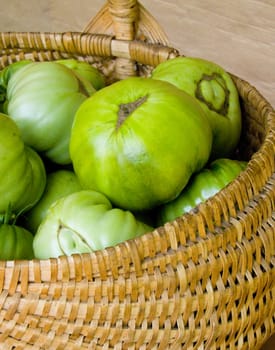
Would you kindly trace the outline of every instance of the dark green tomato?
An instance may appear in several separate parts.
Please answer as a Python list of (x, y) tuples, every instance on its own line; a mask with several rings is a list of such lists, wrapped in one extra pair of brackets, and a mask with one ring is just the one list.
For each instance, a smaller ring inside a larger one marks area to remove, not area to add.
[(47, 175), (47, 181), (45, 190), (42, 196), (37, 204), (29, 211), (25, 215), (25, 226), (34, 234), (37, 230), (39, 225), (46, 215), (46, 213), (51, 204), (58, 199), (67, 195), (74, 192), (80, 191), (81, 187), (78, 179), (73, 171), (65, 170), (58, 170)]
[(162, 63), (155, 68), (152, 73), (152, 78), (169, 82), (196, 98), (207, 115), (213, 134), (213, 144), (211, 156), (212, 160), (223, 157), (230, 157), (236, 148), (239, 141), (241, 130), (241, 112), (238, 91), (230, 75), (220, 66), (212, 62), (200, 58), (182, 57), (178, 57)]
[(24, 211), (31, 208), (40, 198), (44, 190), (46, 183), (46, 173), (43, 162), (38, 154), (29, 147), (25, 145), (21, 137), (20, 131), (14, 121), (5, 114), (0, 114), (0, 199), (0, 214), (3, 216), (9, 207), (12, 213), (19, 214)]
[(73, 71), (89, 81), (93, 86), (97, 91), (105, 86), (105, 79), (102, 73), (96, 68), (87, 62), (83, 61), (78, 61), (74, 59), (65, 59), (61, 60), (55, 61), (62, 64), (73, 70)]
[(21, 131), (22, 137), (25, 143), (54, 162), (60, 164), (68, 164), (71, 162), (69, 154), (69, 143), (72, 124), (76, 110), (86, 98), (96, 92), (91, 83), (75, 74), (72, 70), (61, 64), (54, 62), (33, 62), (26, 65), (12, 75), (7, 85), (7, 100), (5, 104), (5, 111), (16, 123)]
[(210, 164), (209, 168), (205, 168), (200, 172), (194, 175), (190, 180), (188, 184), (179, 196), (174, 200), (162, 206), (158, 210), (158, 224), (162, 225), (166, 222), (171, 221), (190, 211), (198, 205), (214, 195), (221, 190), (231, 182), (244, 170), (248, 163), (241, 161), (221, 158), (214, 161)]
[(33, 247), (33, 235), (28, 231), (24, 228), (16, 225), (1, 224), (0, 229), (0, 260), (7, 260), (26, 259), (30, 259), (34, 258)]
[(105, 194), (115, 206), (133, 211), (141, 211), (148, 210), (159, 204), (172, 200), (178, 195), (187, 183), (191, 175), (202, 168), (208, 160), (212, 143), (212, 135), (209, 123), (203, 111), (195, 99), (171, 84), (156, 80), (136, 77), (123, 80), (115, 83), (98, 91), (81, 105), (77, 112), (73, 125), (70, 146), (70, 150), (73, 166), (83, 188), (96, 190)]
[(79, 191), (59, 199), (50, 206), (44, 219), (41, 223), (34, 238), (33, 246), (35, 256), (40, 259), (45, 259), (62, 255), (68, 255), (80, 253), (91, 252), (115, 245), (126, 240), (134, 238), (152, 230), (150, 226), (138, 221), (131, 212), (112, 207), (111, 203), (103, 194), (93, 191)]

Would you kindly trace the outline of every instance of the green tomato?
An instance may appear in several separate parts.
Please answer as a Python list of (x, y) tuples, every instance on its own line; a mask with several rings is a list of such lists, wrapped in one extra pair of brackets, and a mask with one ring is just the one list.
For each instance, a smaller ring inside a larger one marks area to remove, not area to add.
[(4, 224), (0, 224), (0, 247), (1, 245), (0, 254), (0, 260), (5, 260), (28, 259), (34, 259), (33, 246), (33, 235), (29, 231), (22, 227), (16, 225)]
[(96, 91), (89, 82), (75, 75), (72, 70), (61, 64), (54, 62), (33, 62), (26, 65), (16, 72), (9, 80), (7, 86), (7, 100), (5, 104), (5, 111), (18, 125), (25, 143), (58, 164), (68, 164), (71, 162), (69, 154), (69, 142), (72, 124), (76, 110), (86, 98)]
[(61, 60), (57, 60), (56, 62), (60, 63), (66, 66), (71, 69), (82, 77), (88, 80), (93, 86), (96, 90), (98, 90), (104, 87), (105, 87), (105, 79), (103, 75), (99, 70), (87, 62), (83, 61), (78, 61), (74, 59), (65, 59)]
[(31, 63), (33, 61), (29, 60), (24, 60), (20, 61), (14, 62), (2, 69), (0, 73), (0, 85), (1, 87), (6, 89), (9, 81), (13, 75), (23, 67)]
[(212, 143), (212, 133), (207, 119), (202, 109), (194, 98), (170, 84), (157, 80), (135, 77), (117, 82), (98, 91), (81, 105), (76, 114), (72, 129), (70, 149), (73, 166), (83, 188), (96, 190), (106, 195), (115, 206), (133, 211), (149, 210), (155, 206), (173, 199), (179, 194), (187, 183), (191, 175), (202, 168), (208, 160)]
[(212, 62), (200, 58), (184, 57), (176, 57), (176, 58), (163, 62), (156, 67), (152, 73), (152, 78), (169, 82), (188, 93), (197, 99), (204, 110), (209, 120), (213, 134), (213, 143), (211, 156), (212, 160), (218, 158), (231, 156), (236, 148), (240, 138), (242, 121), (241, 118), (241, 112), (238, 92), (234, 83), (230, 75), (220, 66)]
[(200, 172), (194, 175), (190, 180), (188, 184), (179, 196), (174, 200), (162, 206), (158, 210), (157, 219), (159, 225), (162, 225), (166, 222), (171, 221), (190, 211), (198, 205), (213, 196), (225, 187), (237, 177), (247, 166), (247, 162), (236, 160), (220, 158), (210, 163), (209, 167), (205, 168)]
[(29, 147), (24, 144), (19, 129), (13, 120), (4, 114), (0, 114), (0, 199), (0, 214), (3, 216), (10, 206), (12, 213), (18, 214), (32, 207), (40, 198), (44, 190), (46, 182), (46, 173), (43, 161), (37, 153)]
[(37, 204), (29, 211), (25, 215), (25, 225), (30, 231), (34, 233), (37, 231), (38, 227), (46, 215), (46, 213), (51, 204), (55, 202), (58, 199), (68, 195), (68, 194), (82, 190), (78, 179), (73, 171), (67, 170), (58, 170), (47, 175), (47, 180), (45, 190), (42, 196)]
[(116, 208), (113, 208), (110, 202), (103, 194), (93, 191), (83, 190), (61, 198), (52, 204), (48, 211), (46, 216), (40, 225), (33, 241), (33, 247), (36, 258), (43, 259), (65, 255), (90, 252), (98, 250), (115, 245), (126, 240), (139, 236), (147, 232), (151, 231), (151, 227), (138, 221), (131, 212)]
[(21, 61), (15, 62), (9, 65), (0, 71), (0, 111), (4, 113), (5, 108), (4, 106), (6, 102), (6, 91), (8, 82), (15, 73), (23, 67), (28, 64), (32, 62), (33, 61), (27, 60), (23, 60)]

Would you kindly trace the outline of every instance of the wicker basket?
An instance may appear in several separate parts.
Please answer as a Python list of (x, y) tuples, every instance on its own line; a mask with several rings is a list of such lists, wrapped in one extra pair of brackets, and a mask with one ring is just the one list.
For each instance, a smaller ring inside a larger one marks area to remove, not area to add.
[[(249, 160), (248, 167), (239, 177), (223, 190), (193, 211), (137, 239), (97, 252), (55, 259), (24, 261), (0, 261), (0, 349), (157, 349), (208, 349), (231, 350), (258, 349), (275, 331), (275, 117), (275, 113), (270, 104), (248, 83), (232, 75), (238, 89), (242, 105), (244, 130), (239, 147), (240, 156)], [(42, 61), (71, 57), (87, 61), (99, 68), (105, 75), (109, 83), (133, 75), (146, 76), (155, 65), (179, 54), (175, 49), (169, 47), (166, 36), (152, 17), (136, 0), (110, 0), (88, 25), (83, 33), (0, 33), (0, 67), (25, 58)]]

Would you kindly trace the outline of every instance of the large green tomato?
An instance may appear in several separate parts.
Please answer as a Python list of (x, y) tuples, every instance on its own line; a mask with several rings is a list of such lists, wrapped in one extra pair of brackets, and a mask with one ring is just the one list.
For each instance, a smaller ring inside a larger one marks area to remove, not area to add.
[(126, 79), (115, 83), (98, 91), (81, 105), (76, 114), (72, 129), (70, 149), (73, 166), (83, 188), (96, 190), (105, 194), (115, 206), (133, 211), (138, 211), (150, 209), (155, 206), (173, 199), (179, 194), (187, 183), (191, 175), (202, 168), (208, 160), (212, 143), (212, 133), (207, 119), (203, 111), (195, 99), (171, 84), (156, 80), (136, 77)]
[(24, 144), (19, 129), (13, 120), (4, 114), (0, 114), (0, 215), (4, 215), (9, 207), (13, 213), (18, 214), (32, 207), (40, 198), (44, 190), (46, 182), (46, 173), (44, 164), (39, 155), (32, 149)]
[(76, 73), (88, 80), (93, 86), (97, 91), (105, 86), (105, 79), (103, 75), (99, 70), (87, 62), (83, 61), (78, 61), (74, 59), (64, 59), (62, 60), (57, 60), (56, 62), (63, 64), (74, 71)]
[(134, 238), (152, 230), (150, 226), (138, 221), (131, 212), (116, 208), (113, 208), (110, 202), (103, 194), (93, 191), (86, 191), (82, 190), (61, 198), (51, 205), (34, 238), (33, 246), (35, 256), (40, 259), (45, 259), (62, 255), (70, 255), (76, 253), (80, 253), (91, 252), (115, 245), (129, 239)]
[(210, 163), (209, 167), (204, 168), (202, 171), (194, 175), (190, 180), (188, 184), (179, 196), (174, 200), (162, 206), (158, 210), (157, 219), (159, 226), (178, 217), (188, 212), (204, 201), (213, 196), (221, 190), (237, 177), (245, 168), (248, 164), (246, 162), (237, 160), (220, 158)]
[(45, 190), (42, 196), (36, 205), (29, 211), (25, 215), (25, 226), (34, 234), (37, 230), (39, 225), (46, 215), (46, 213), (51, 204), (58, 199), (67, 195), (74, 192), (80, 191), (81, 187), (78, 179), (73, 171), (61, 169), (48, 174), (47, 177), (47, 181)]
[(24, 142), (53, 161), (60, 164), (68, 164), (71, 162), (69, 154), (69, 143), (71, 128), (75, 113), (78, 108), (85, 99), (95, 92), (95, 90), (90, 82), (76, 74), (70, 69), (64, 65), (54, 62), (33, 62), (22, 67), (12, 75), (7, 84), (6, 101), (4, 106), (4, 110), (17, 124), (21, 131)]
[(0, 224), (0, 260), (7, 260), (26, 259), (30, 259), (34, 258), (33, 247), (33, 235), (28, 231), (22, 227), (16, 225), (6, 224)]
[(241, 112), (238, 92), (234, 83), (230, 75), (220, 66), (212, 62), (200, 58), (184, 57), (176, 57), (176, 58), (163, 62), (156, 67), (152, 73), (152, 78), (169, 82), (188, 93), (197, 99), (204, 110), (209, 120), (213, 134), (212, 160), (218, 158), (231, 156), (236, 148), (239, 141), (241, 130)]

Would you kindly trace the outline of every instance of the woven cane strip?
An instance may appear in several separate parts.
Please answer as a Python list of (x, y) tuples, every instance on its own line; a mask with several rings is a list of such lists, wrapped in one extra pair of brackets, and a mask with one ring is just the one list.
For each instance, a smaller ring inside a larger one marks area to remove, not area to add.
[[(23, 349), (76, 349), (80, 348), (99, 349), (215, 349), (257, 349), (274, 331), (275, 297), (275, 180), (274, 175), (275, 115), (271, 107), (257, 91), (247, 83), (233, 76), (239, 92), (244, 113), (245, 137), (241, 142), (239, 152), (250, 159), (248, 167), (237, 179), (211, 199), (197, 207), (194, 211), (139, 238), (99, 252), (47, 260), (17, 261), (0, 262), (0, 343), (8, 348)], [(14, 60), (30, 57), (36, 60), (46, 60), (64, 56), (92, 60), (92, 56), (103, 55), (94, 62), (108, 71), (107, 76), (112, 75), (114, 70), (113, 60), (109, 56), (106, 62), (103, 56), (113, 50), (134, 61), (138, 57), (147, 68), (174, 53), (155, 44), (149, 48), (134, 42), (122, 47), (110, 37), (85, 35), (77, 33), (48, 35), (49, 34), (1, 34), (0, 44), (4, 54), (0, 63), (4, 66)], [(144, 47), (145, 54), (140, 55), (140, 47)], [(142, 69), (135, 72), (140, 75)]]
[(115, 35), (117, 39), (128, 40), (133, 40), (135, 37), (135, 22), (137, 21), (139, 13), (139, 8), (136, 0), (125, 0), (121, 1), (113, 0), (109, 0), (109, 11), (112, 17), (114, 28)]
[[(164, 291), (158, 301), (151, 293), (151, 299), (146, 302), (142, 293), (137, 303), (127, 303), (127, 296), (121, 304), (117, 299), (107, 305), (106, 300), (103, 296), (100, 304), (94, 302), (94, 297), (89, 298), (89, 303), (81, 304), (78, 297), (69, 300), (61, 297), (56, 301), (48, 297), (46, 301), (34, 299), (25, 301), (25, 308), (19, 305), (19, 311), (22, 311), (21, 315), (32, 309), (43, 310), (43, 317), (32, 317), (28, 314), (24, 320), (25, 327), (24, 339), (30, 344), (38, 339), (45, 346), (53, 346), (54, 342), (65, 345), (65, 341), (75, 339), (88, 343), (97, 340), (98, 344), (106, 344), (113, 345), (113, 337), (124, 340), (126, 346), (141, 340), (147, 344), (150, 340), (153, 345), (161, 343), (164, 335), (169, 335), (169, 342), (173, 343), (178, 337), (185, 347), (203, 344), (203, 341), (218, 348), (219, 344), (232, 342), (235, 346), (235, 340), (251, 334), (250, 342), (254, 342), (254, 333), (257, 328), (257, 323), (261, 324), (262, 317), (270, 318), (274, 312), (271, 289), (275, 286), (270, 284), (275, 274), (268, 276), (266, 272), (267, 268), (263, 262), (261, 266), (254, 263), (254, 270), (253, 275), (248, 271), (245, 276), (237, 275), (235, 283), (230, 274), (226, 287), (220, 280), (216, 291), (208, 280), (205, 294), (198, 283), (195, 294), (185, 293), (183, 298), (177, 291), (170, 300)], [(20, 318), (20, 314), (11, 312), (3, 323), (7, 323), (9, 337), (20, 333), (20, 326), (16, 320)], [(178, 268), (181, 279), (184, 272), (180, 264)], [(120, 327), (118, 320), (122, 320)], [(31, 324), (36, 325), (33, 330)], [(152, 330), (149, 325), (155, 326)], [(175, 324), (170, 323), (174, 319)], [(261, 317), (257, 317), (259, 312)], [(161, 322), (162, 317), (165, 321)], [(104, 304), (106, 309), (104, 313)]]
[(111, 50), (111, 43), (112, 37), (106, 35), (94, 34), (72, 33), (49, 33), (27, 32), (21, 32), (17, 33), (13, 32), (2, 32), (0, 36), (0, 45), (1, 49), (24, 49), (29, 52), (36, 51), (57, 51), (69, 53), (80, 53), (84, 56), (89, 56), (91, 55), (96, 56), (109, 57), (112, 55)]

